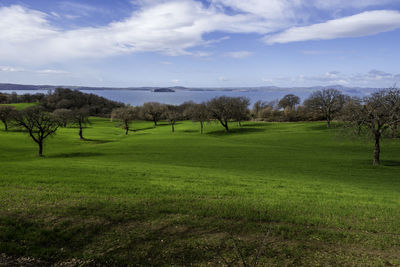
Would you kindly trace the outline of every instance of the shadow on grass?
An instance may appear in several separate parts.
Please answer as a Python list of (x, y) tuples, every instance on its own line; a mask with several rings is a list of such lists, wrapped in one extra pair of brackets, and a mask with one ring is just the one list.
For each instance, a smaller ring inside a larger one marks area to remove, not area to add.
[(250, 128), (246, 127), (236, 128), (230, 129), (229, 132), (226, 132), (221, 126), (221, 130), (215, 131), (207, 132), (208, 135), (220, 136), (234, 134), (243, 134), (256, 133), (263, 132), (266, 130), (262, 128)]
[[(170, 124), (166, 122), (159, 122), (158, 121), (157, 126), (152, 125), (147, 127), (140, 128), (136, 128), (129, 131), (132, 131), (134, 132), (141, 131), (155, 129), (158, 127), (170, 126)], [(179, 123), (174, 124), (177, 125), (181, 123)]]
[(269, 122), (244, 122), (243, 125), (243, 127), (258, 127), (262, 128), (271, 126), (273, 124)]
[(147, 127), (134, 129), (128, 131), (135, 132), (143, 131), (153, 129), (157, 128), (153, 126), (152, 126), (151, 127)]
[[(70, 257), (73, 252), (78, 253), (98, 235), (106, 231), (109, 227), (101, 223), (86, 222), (82, 221), (78, 223), (70, 219), (66, 219), (61, 223), (50, 227), (44, 223), (34, 219), (12, 216), (0, 216), (0, 224), (2, 227), (1, 240), (3, 241), (0, 245), (0, 250), (9, 255), (20, 255), (37, 257), (51, 262)], [(39, 265), (25, 265), (28, 266), (41, 266)], [(23, 266), (18, 264), (17, 266)]]
[(324, 130), (330, 130), (340, 128), (336, 125), (331, 125), (328, 129), (326, 122), (325, 124), (317, 125), (311, 125), (307, 127), (308, 129), (313, 130), (323, 131)]
[(97, 144), (101, 144), (113, 142), (115, 141), (110, 140), (93, 139), (88, 139), (86, 138), (84, 139), (83, 140), (83, 141), (96, 143)]
[(68, 158), (85, 157), (92, 157), (105, 155), (103, 153), (95, 152), (73, 152), (71, 153), (64, 153), (56, 154), (52, 156), (48, 156), (51, 158)]
[(196, 132), (200, 133), (200, 130), (188, 129), (183, 131), (183, 132), (190, 133), (198, 133)]
[(382, 166), (396, 167), (400, 167), (400, 161), (392, 160), (382, 160), (381, 163)]

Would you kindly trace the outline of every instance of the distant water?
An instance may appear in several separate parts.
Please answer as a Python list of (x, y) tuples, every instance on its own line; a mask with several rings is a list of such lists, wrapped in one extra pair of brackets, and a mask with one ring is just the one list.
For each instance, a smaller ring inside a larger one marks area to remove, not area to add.
[[(265, 91), (192, 91), (178, 90), (174, 92), (157, 92), (133, 90), (120, 90), (116, 89), (114, 90), (82, 90), (82, 92), (91, 93), (113, 100), (136, 106), (141, 105), (146, 102), (157, 102), (169, 104), (180, 104), (186, 101), (193, 101), (198, 103), (209, 100), (215, 97), (222, 96), (236, 97), (241, 96), (248, 97), (253, 105), (257, 100), (268, 101), (279, 99), (290, 92), (285, 91), (273, 91), (269, 92)], [(14, 90), (18, 94), (24, 94), (47, 93), (47, 90)], [(295, 92), (291, 91), (290, 93), (292, 93), (300, 97), (302, 102), (311, 93), (307, 91)], [(13, 90), (0, 90), (0, 92), (9, 93), (13, 92)]]

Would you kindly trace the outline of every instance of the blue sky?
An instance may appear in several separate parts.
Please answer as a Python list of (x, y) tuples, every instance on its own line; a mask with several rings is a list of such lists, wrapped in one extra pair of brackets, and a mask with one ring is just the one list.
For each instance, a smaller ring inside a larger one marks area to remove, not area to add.
[(15, 83), (127, 87), (132, 86), (165, 86), (220, 87), (277, 86), (287, 87), (325, 85), (336, 85), (368, 87), (388, 87), (400, 81), (400, 53), (398, 48), (400, 41), (400, 0), (250, 0), (246, 1), (238, 0), (135, 0), (88, 0), (84, 1), (72, 0), (1, 0), (0, 5), (0, 82)]

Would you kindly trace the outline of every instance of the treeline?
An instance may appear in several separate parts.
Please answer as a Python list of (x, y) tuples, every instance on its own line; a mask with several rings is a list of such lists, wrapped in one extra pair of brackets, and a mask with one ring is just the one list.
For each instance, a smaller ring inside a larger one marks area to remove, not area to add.
[(52, 112), (57, 109), (66, 109), (73, 110), (85, 108), (91, 116), (109, 116), (112, 110), (125, 105), (122, 103), (116, 102), (97, 95), (84, 93), (78, 90), (73, 90), (66, 88), (57, 88), (49, 91), (47, 94), (40, 93), (19, 95), (15, 92), (10, 94), (4, 93), (0, 93), (0, 104), (29, 103), (38, 103), (47, 111)]
[(10, 93), (12, 94), (4, 93), (0, 92), (0, 104), (6, 104), (25, 103), (35, 103), (35, 102), (39, 103), (43, 101), (43, 100), (46, 96), (46, 94), (42, 93), (30, 94), (26, 93), (26, 94), (19, 95), (15, 92)]
[(236, 122), (240, 128), (242, 121), (252, 120), (267, 121), (305, 121), (326, 120), (328, 128), (333, 120), (339, 120), (344, 129), (351, 129), (355, 135), (369, 135), (374, 141), (374, 165), (379, 165), (380, 143), (383, 138), (393, 138), (398, 137), (400, 120), (400, 91), (395, 88), (381, 90), (362, 99), (345, 95), (334, 89), (327, 89), (313, 92), (300, 106), (300, 98), (292, 94), (288, 94), (278, 101), (267, 102), (257, 101), (250, 110), (250, 100), (245, 97), (233, 97), (221, 96), (202, 103), (186, 102), (180, 105), (171, 105), (154, 102), (145, 103), (141, 106), (131, 106), (111, 101), (93, 94), (86, 94), (79, 91), (59, 88), (38, 100), (39, 105), (19, 111), (10, 106), (0, 106), (0, 118), (4, 123), (6, 132), (10, 122), (17, 126), (25, 128), (29, 135), (39, 146), (39, 156), (42, 156), (44, 140), (55, 133), (59, 127), (65, 127), (71, 123), (79, 127), (79, 138), (84, 139), (83, 128), (89, 121), (89, 116), (110, 116), (112, 120), (118, 120), (127, 135), (130, 130), (130, 123), (136, 120), (145, 120), (152, 121), (155, 128), (160, 120), (168, 121), (174, 133), (177, 121), (190, 120), (199, 122), (199, 131), (203, 135), (204, 123), (210, 121), (217, 121), (229, 133), (229, 123)]

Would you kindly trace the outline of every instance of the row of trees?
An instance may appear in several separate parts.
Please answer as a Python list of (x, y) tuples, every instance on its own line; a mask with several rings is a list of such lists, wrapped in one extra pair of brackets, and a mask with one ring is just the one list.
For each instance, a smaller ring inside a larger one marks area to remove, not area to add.
[(30, 94), (26, 93), (19, 96), (16, 92), (12, 92), (11, 94), (5, 93), (1, 93), (0, 91), (0, 104), (22, 103), (25, 103), (42, 102), (46, 95), (42, 93)]
[[(217, 97), (203, 103), (186, 102), (178, 106), (162, 104), (155, 102), (150, 102), (137, 107), (125, 106), (114, 102), (115, 107), (111, 113), (111, 120), (119, 120), (127, 135), (130, 129), (130, 123), (135, 120), (148, 120), (153, 122), (155, 127), (160, 120), (167, 120), (171, 126), (172, 133), (174, 132), (176, 122), (182, 120), (191, 120), (200, 122), (200, 132), (203, 133), (204, 123), (211, 120), (218, 121), (224, 128), (229, 133), (229, 122), (236, 121), (240, 127), (242, 121), (252, 118), (256, 119), (258, 114), (273, 113), (288, 117), (292, 114), (301, 113), (309, 120), (324, 119), (328, 122), (326, 127), (330, 127), (333, 119), (340, 120), (345, 129), (350, 129), (357, 135), (367, 135), (372, 137), (375, 143), (373, 165), (379, 165), (380, 145), (382, 138), (389, 137), (393, 138), (397, 135), (400, 122), (400, 91), (394, 88), (382, 90), (362, 99), (347, 96), (334, 89), (317, 91), (304, 101), (303, 106), (299, 106), (300, 100), (297, 96), (290, 94), (277, 101), (273, 110), (270, 103), (256, 102), (251, 112), (249, 108), (250, 100), (244, 97)], [(39, 145), (39, 156), (42, 156), (44, 140), (55, 133), (59, 127), (65, 127), (71, 123), (77, 125), (79, 129), (79, 137), (84, 140), (83, 129), (85, 124), (89, 123), (89, 116), (96, 114), (100, 105), (97, 100), (94, 107), (89, 97), (85, 94), (66, 89), (61, 89), (46, 97), (46, 101), (40, 105), (19, 111), (10, 106), (0, 106), (0, 118), (3, 122), (7, 131), (9, 122), (13, 121), (15, 125), (25, 128), (29, 135)]]
[(124, 104), (110, 100), (92, 93), (84, 93), (78, 90), (73, 90), (66, 88), (57, 88), (53, 90), (49, 90), (48, 94), (39, 93), (18, 95), (14, 92), (10, 94), (0, 93), (0, 104), (23, 103), (37, 103), (44, 107), (48, 111), (53, 111), (57, 109), (68, 109), (72, 110), (85, 108), (91, 116), (109, 116), (113, 109), (124, 106)]
[(229, 132), (229, 121), (237, 121), (239, 126), (241, 126), (241, 121), (250, 119), (250, 112), (248, 107), (250, 103), (249, 99), (244, 97), (231, 97), (221, 96), (206, 102), (198, 104), (193, 102), (186, 102), (180, 105), (173, 105), (161, 104), (157, 102), (151, 102), (145, 103), (141, 106), (134, 107), (130, 106), (121, 107), (113, 110), (111, 114), (111, 118), (112, 120), (116, 119), (121, 121), (127, 135), (129, 131), (129, 124), (135, 120), (146, 120), (153, 121), (155, 128), (160, 120), (167, 120), (171, 126), (171, 131), (174, 132), (176, 122), (183, 120), (191, 120), (200, 122), (200, 132), (203, 133), (204, 123), (211, 120), (217, 120), (224, 128), (226, 132)]
[(251, 118), (266, 121), (310, 121), (327, 120), (327, 127), (330, 127), (331, 121), (336, 118), (341, 111), (346, 101), (350, 100), (350, 96), (343, 95), (340, 91), (333, 89), (324, 89), (326, 90), (314, 91), (300, 106), (300, 98), (292, 94), (288, 94), (281, 99), (269, 102), (265, 102), (259, 101), (255, 103), (251, 112)]

